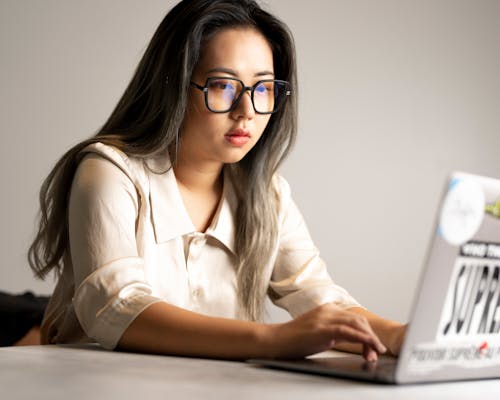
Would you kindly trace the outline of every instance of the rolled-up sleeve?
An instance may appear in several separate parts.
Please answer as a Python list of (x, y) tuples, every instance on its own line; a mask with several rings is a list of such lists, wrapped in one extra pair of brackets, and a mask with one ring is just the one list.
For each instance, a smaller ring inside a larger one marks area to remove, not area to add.
[(110, 161), (91, 153), (79, 165), (72, 185), (69, 206), (69, 225), (70, 251), (75, 283), (75, 292), (73, 303), (75, 313), (83, 329), (88, 336), (107, 348), (114, 348), (125, 330), (138, 314), (151, 304), (161, 300), (153, 295), (153, 290), (146, 280), (143, 260), (138, 253), (136, 238), (136, 224), (139, 206), (139, 198), (133, 183), (124, 171)]
[(274, 304), (285, 309), (294, 317), (306, 312), (315, 307), (327, 303), (332, 302), (343, 308), (358, 307), (359, 303), (344, 289), (334, 283), (328, 273), (327, 268), (312, 240), (302, 215), (291, 197), (288, 183), (281, 176), (278, 180), (281, 203), (279, 242), (278, 252), (271, 278), (269, 290), (270, 297)]

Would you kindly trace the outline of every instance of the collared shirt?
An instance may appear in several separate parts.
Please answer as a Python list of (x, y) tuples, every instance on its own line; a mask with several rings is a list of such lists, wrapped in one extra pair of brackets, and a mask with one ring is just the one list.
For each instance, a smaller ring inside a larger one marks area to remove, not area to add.
[[(47, 343), (62, 343), (96, 341), (107, 348), (114, 348), (130, 323), (149, 305), (162, 301), (202, 314), (230, 318), (242, 318), (237, 299), (237, 258), (235, 254), (235, 216), (237, 200), (229, 178), (224, 177), (223, 193), (213, 220), (205, 233), (197, 232), (186, 210), (167, 156), (144, 161), (127, 155), (112, 147), (97, 143), (87, 147), (72, 184), (69, 206), (69, 226), (70, 250), (64, 259), (64, 266), (46, 312), (42, 327), (42, 340)], [(333, 302), (343, 308), (360, 306), (346, 291), (332, 282), (325, 265), (312, 241), (303, 219), (291, 197), (289, 186), (283, 178), (277, 177), (280, 208), (278, 239), (268, 264), (269, 288), (273, 293), (273, 302), (288, 311), (294, 317), (324, 303)]]

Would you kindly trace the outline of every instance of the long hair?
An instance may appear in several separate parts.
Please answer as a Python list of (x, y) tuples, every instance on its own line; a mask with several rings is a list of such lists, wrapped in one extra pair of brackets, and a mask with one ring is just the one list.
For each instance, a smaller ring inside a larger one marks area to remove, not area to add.
[(222, 29), (242, 27), (252, 27), (264, 35), (272, 50), (276, 78), (291, 82), (292, 93), (282, 107), (270, 119), (261, 138), (248, 154), (239, 162), (225, 167), (233, 183), (238, 198), (236, 238), (236, 252), (239, 264), (237, 281), (240, 307), (247, 319), (258, 320), (262, 318), (268, 278), (264, 274), (278, 237), (278, 199), (272, 178), (294, 143), (297, 127), (297, 91), (295, 50), (292, 36), (285, 24), (263, 9), (254, 0), (183, 0), (170, 10), (155, 32), (128, 86), (111, 115), (96, 135), (78, 144), (65, 153), (42, 184), (39, 197), (40, 209), (37, 235), (29, 248), (28, 259), (31, 267), (37, 277), (43, 280), (52, 269), (59, 275), (64, 267), (64, 258), (69, 251), (68, 214), (69, 190), (81, 157), (81, 151), (89, 144), (99, 142), (116, 147), (125, 153), (145, 160), (162, 152), (169, 152), (174, 166), (177, 158), (176, 150), (187, 104), (191, 77), (206, 42), (214, 34)]

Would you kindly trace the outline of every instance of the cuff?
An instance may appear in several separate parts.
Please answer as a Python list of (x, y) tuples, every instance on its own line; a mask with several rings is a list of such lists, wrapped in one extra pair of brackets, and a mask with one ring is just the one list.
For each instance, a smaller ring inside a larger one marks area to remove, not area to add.
[(107, 349), (114, 349), (124, 332), (133, 320), (148, 306), (163, 300), (152, 295), (152, 288), (146, 283), (142, 258), (136, 257), (130, 257), (117, 260), (99, 268), (86, 278), (75, 292), (73, 303), (76, 315), (87, 336), (95, 340)]

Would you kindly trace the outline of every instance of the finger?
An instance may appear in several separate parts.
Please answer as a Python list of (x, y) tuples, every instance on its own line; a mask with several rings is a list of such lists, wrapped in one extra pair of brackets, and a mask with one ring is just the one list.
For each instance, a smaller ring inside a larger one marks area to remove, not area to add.
[(335, 326), (339, 325), (348, 327), (367, 336), (371, 338), (370, 342), (378, 353), (384, 353), (388, 350), (382, 343), (378, 337), (373, 331), (371, 327), (365, 318), (358, 318), (357, 316), (347, 315), (342, 315), (334, 319)]
[(378, 353), (371, 347), (366, 345), (363, 345), (363, 356), (366, 361), (372, 362), (377, 361), (378, 357)]
[(372, 347), (376, 351), (382, 353), (386, 350), (384, 346), (379, 342), (377, 337), (368, 333), (358, 330), (347, 325), (335, 325), (330, 331), (333, 339), (336, 339), (337, 343), (342, 342), (357, 342)]

